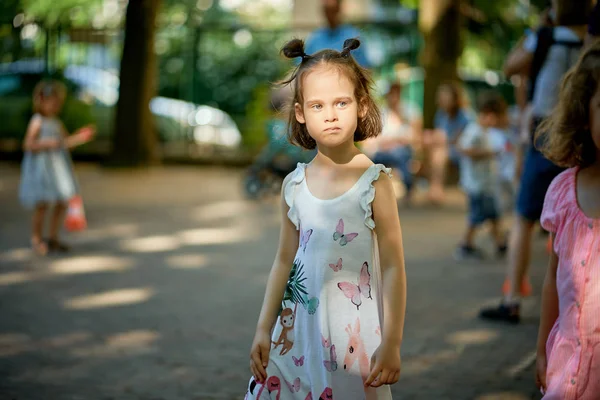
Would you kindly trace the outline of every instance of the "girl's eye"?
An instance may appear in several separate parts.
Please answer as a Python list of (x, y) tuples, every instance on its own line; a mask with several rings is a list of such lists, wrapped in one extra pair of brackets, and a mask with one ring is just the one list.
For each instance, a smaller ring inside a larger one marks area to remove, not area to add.
[(319, 104), (315, 104), (310, 107), (316, 110), (319, 110), (323, 107)]
[(347, 102), (343, 101), (342, 101), (338, 103), (341, 107), (345, 107), (347, 104)]

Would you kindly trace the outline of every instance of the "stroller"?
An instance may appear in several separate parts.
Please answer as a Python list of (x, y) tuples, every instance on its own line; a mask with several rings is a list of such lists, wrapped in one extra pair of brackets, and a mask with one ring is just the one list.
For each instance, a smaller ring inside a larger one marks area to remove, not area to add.
[(244, 178), (244, 190), (247, 198), (252, 199), (257, 199), (266, 195), (279, 193), (284, 178), (296, 168), (297, 163), (302, 162), (309, 162), (316, 154), (316, 150), (308, 151), (293, 145), (287, 139), (287, 122), (277, 119), (272, 119), (267, 124), (268, 143), (248, 169)]

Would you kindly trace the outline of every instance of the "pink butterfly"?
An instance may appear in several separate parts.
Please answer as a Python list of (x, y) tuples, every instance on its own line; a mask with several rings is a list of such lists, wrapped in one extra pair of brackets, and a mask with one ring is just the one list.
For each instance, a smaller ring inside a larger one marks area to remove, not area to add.
[(319, 398), (319, 400), (333, 400), (333, 392), (331, 388), (327, 387), (328, 388), (325, 388), (323, 392)]
[(335, 272), (337, 272), (341, 270), (342, 268), (342, 258), (339, 258), (336, 264), (331, 264), (330, 262), (329, 267)]
[(304, 399), (307, 400), (313, 400), (312, 396), (312, 392), (309, 392), (306, 398)]
[(324, 348), (329, 348), (331, 345), (331, 340), (329, 339), (330, 340), (325, 339), (325, 338), (322, 334), (322, 344)]
[(351, 300), (353, 304), (357, 306), (357, 310), (362, 303), (361, 294), (366, 298), (372, 299), (371, 295), (370, 274), (368, 270), (368, 263), (364, 262), (361, 269), (360, 275), (358, 281), (358, 285), (348, 282), (342, 282), (338, 283), (339, 289), (343, 291), (344, 295)]
[(303, 248), (304, 253), (306, 251), (306, 247), (311, 236), (314, 230), (310, 229), (306, 231), (301, 231), (300, 243), (300, 247)]
[(330, 360), (324, 360), (323, 363), (328, 372), (332, 372), (337, 370), (338, 366), (337, 361), (337, 357), (335, 349), (335, 345), (331, 345), (330, 350)]
[(305, 358), (304, 356), (301, 356), (299, 359), (294, 356), (292, 356), (293, 360), (295, 364), (295, 366), (303, 366)]
[(336, 230), (333, 234), (333, 237), (334, 241), (339, 241), (340, 246), (345, 246), (350, 242), (356, 237), (358, 236), (358, 233), (352, 233), (344, 234), (344, 224), (343, 219), (340, 219), (337, 225)]
[(299, 377), (298, 377), (293, 381), (295, 382), (291, 383), (284, 379), (289, 389), (292, 393), (299, 392), (301, 383), (301, 381)]

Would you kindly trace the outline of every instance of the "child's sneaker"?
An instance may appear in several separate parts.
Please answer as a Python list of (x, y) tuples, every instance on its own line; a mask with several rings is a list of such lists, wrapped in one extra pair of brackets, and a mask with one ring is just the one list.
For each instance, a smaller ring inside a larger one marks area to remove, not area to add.
[(484, 255), (481, 250), (470, 246), (461, 245), (456, 248), (454, 255), (454, 258), (458, 261), (471, 260), (475, 260), (480, 261), (484, 259)]
[(481, 310), (479, 316), (483, 319), (492, 321), (496, 321), (507, 322), (513, 324), (518, 324), (520, 321), (520, 305), (517, 303), (511, 305), (507, 305), (502, 303), (497, 307), (489, 308), (485, 308)]
[[(527, 297), (531, 296), (532, 292), (532, 287), (530, 282), (528, 278), (524, 278), (521, 284), (520, 291), (520, 296), (523, 297)], [(510, 290), (510, 288), (511, 282), (509, 278), (506, 278), (504, 282), (502, 287), (502, 291), (504, 295), (507, 295)]]

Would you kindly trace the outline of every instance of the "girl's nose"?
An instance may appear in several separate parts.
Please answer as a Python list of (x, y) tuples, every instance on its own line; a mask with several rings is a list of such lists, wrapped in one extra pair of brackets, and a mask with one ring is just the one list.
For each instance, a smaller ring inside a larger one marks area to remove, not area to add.
[(330, 108), (327, 110), (325, 122), (333, 122), (337, 121), (337, 115), (334, 108)]

